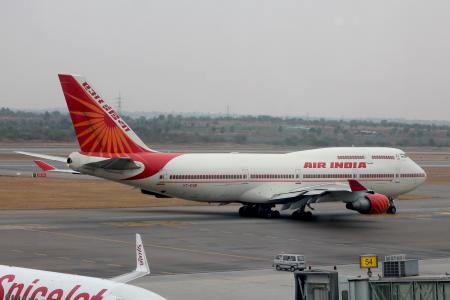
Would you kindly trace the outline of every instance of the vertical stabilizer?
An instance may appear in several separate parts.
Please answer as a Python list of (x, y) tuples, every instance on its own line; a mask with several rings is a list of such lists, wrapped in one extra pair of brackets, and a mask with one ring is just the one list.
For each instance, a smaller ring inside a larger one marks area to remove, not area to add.
[(135, 246), (136, 254), (136, 269), (132, 272), (112, 278), (113, 281), (125, 283), (150, 274), (150, 270), (146, 256), (143, 243), (140, 235), (136, 233), (136, 248)]
[(89, 155), (95, 155), (108, 157), (121, 156), (127, 156), (128, 153), (155, 152), (149, 149), (118, 114), (94, 89), (84, 78), (80, 76), (59, 74), (59, 78), (81, 151)]

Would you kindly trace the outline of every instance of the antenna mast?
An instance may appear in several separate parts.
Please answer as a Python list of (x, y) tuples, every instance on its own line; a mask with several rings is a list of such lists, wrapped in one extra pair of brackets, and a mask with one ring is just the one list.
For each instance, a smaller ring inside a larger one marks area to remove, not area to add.
[(117, 112), (120, 114), (122, 111), (122, 98), (120, 90), (117, 99), (116, 97), (117, 101)]

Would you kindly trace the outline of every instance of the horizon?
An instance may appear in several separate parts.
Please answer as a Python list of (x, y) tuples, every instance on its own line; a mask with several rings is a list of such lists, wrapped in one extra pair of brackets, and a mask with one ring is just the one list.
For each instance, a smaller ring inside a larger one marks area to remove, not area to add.
[[(450, 126), (450, 121), (448, 120), (409, 119), (407, 118), (379, 118), (375, 117), (369, 118), (345, 117), (338, 118), (336, 117), (316, 116), (306, 115), (287, 115), (255, 114), (219, 113), (197, 112), (181, 112), (173, 111), (169, 112), (159, 111), (133, 111), (121, 110), (120, 115), (128, 117), (135, 118), (142, 116), (149, 118), (157, 117), (160, 115), (168, 116), (169, 115), (187, 117), (200, 117), (223, 118), (229, 117), (232, 118), (257, 117), (269, 117), (287, 119), (319, 120), (323, 119), (327, 121), (341, 121), (345, 122), (352, 121), (366, 121), (375, 123), (379, 123), (383, 121), (406, 124), (436, 125)], [(0, 109), (9, 109), (13, 111), (18, 111), (36, 113), (52, 112), (56, 111), (64, 114), (68, 114), (67, 107), (51, 108), (41, 108), (37, 109), (31, 108), (27, 109), (23, 109), (11, 107), (4, 107), (0, 106)], [(110, 106), (114, 108), (114, 104)]]

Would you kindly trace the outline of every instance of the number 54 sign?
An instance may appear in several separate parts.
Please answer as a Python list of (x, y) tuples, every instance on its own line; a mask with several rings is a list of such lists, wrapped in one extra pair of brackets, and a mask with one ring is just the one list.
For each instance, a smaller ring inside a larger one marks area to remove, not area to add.
[(360, 268), (378, 268), (378, 257), (375, 255), (364, 255), (360, 256)]

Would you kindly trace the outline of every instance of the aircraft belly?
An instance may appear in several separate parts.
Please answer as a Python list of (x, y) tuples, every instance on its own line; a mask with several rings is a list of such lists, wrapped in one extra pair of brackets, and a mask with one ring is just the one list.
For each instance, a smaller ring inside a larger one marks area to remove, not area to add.
[(249, 185), (242, 183), (168, 183), (164, 185), (168, 195), (169, 194), (181, 198), (189, 200), (209, 202), (232, 202), (239, 201), (240, 197), (245, 191), (249, 189)]

